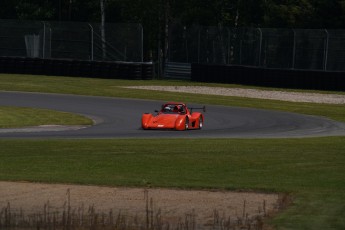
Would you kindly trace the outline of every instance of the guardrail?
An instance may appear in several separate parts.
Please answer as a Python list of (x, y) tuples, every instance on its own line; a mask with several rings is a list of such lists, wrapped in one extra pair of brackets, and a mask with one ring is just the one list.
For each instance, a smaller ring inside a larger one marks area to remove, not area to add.
[(179, 79), (183, 79), (190, 80), (191, 78), (191, 64), (189, 63), (183, 63), (171, 62), (167, 62), (165, 65), (165, 78)]
[(345, 91), (345, 72), (339, 72), (331, 71), (333, 72), (310, 70), (274, 69), (253, 67), (247, 66), (227, 65), (205, 64), (192, 64), (192, 72), (191, 79), (192, 81), (216, 83), (223, 83), (238, 84), (260, 86), (276, 87), (323, 90), (332, 90)]
[(67, 76), (101, 78), (120, 79), (133, 79), (148, 80), (153, 78), (153, 64), (150, 62), (114, 62), (94, 61), (72, 60), (49, 59), (14, 57), (0, 57), (0, 73), (32, 74), (39, 75)]

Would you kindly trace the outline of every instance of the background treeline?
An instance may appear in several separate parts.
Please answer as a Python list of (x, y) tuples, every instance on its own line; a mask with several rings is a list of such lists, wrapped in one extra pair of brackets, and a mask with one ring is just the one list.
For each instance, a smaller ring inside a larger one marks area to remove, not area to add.
[[(194, 24), (203, 25), (213, 25), (235, 27), (262, 27), (285, 28), (310, 28), (345, 29), (345, 0), (1, 0), (0, 7), (0, 19), (44, 20), (101, 22), (102, 17), (102, 11), (106, 22), (123, 23), (142, 23), (144, 30), (144, 42), (146, 59), (152, 54), (157, 54), (159, 50), (166, 51), (164, 47), (166, 43), (169, 28), (166, 25), (173, 23), (178, 23), (189, 26)], [(105, 10), (101, 11), (102, 3)]]

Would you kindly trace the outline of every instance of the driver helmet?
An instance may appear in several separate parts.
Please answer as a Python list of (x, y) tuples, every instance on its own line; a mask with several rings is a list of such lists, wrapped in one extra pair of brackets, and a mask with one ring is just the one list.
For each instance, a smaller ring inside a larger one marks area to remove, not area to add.
[(167, 107), (164, 107), (164, 111), (169, 112), (171, 111), (171, 108), (169, 106), (165, 106)]

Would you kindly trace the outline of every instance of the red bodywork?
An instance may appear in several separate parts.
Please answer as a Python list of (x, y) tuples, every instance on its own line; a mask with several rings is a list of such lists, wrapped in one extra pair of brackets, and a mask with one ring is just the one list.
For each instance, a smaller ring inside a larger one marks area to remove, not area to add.
[(142, 115), (142, 129), (169, 129), (180, 130), (197, 129), (201, 129), (203, 125), (204, 117), (202, 113), (198, 112), (191, 112), (192, 109), (188, 109), (184, 103), (170, 102), (163, 105), (161, 111), (155, 111), (157, 112), (156, 116), (150, 113), (146, 113)]

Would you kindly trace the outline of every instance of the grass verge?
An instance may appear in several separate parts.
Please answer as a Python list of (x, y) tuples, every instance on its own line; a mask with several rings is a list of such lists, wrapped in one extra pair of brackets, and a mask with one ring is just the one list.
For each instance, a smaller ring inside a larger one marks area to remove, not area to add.
[(92, 120), (83, 116), (75, 114), (57, 111), (44, 109), (37, 109), (20, 107), (0, 106), (0, 128), (12, 128), (33, 126), (44, 125), (91, 125), (93, 124)]
[(284, 213), (273, 220), (273, 224), (284, 229), (306, 229), (321, 225), (323, 230), (334, 226), (338, 229), (343, 229), (345, 225), (345, 194), (344, 168), (345, 156), (345, 137), (330, 137), (324, 138), (289, 139), (262, 140), (258, 139), (243, 140), (237, 139), (211, 139), (201, 141), (197, 139), (149, 140), (0, 140), (0, 180), (17, 180), (62, 183), (92, 184), (118, 186), (143, 186), (189, 188), (195, 189), (206, 188), (228, 189), (233, 190), (241, 189), (268, 192), (288, 192), (296, 195), (295, 204)]
[(316, 189), (322, 191), (339, 191), (345, 189), (343, 161), (345, 161), (345, 136), (335, 138), (277, 139), (272, 140), (260, 139), (243, 140), (239, 139), (210, 139), (206, 140), (192, 139), (124, 140), (0, 140), (1, 147), (0, 154), (1, 159), (0, 180), (21, 180), (49, 182), (130, 186), (144, 186), (148, 185), (162, 187), (239, 189), (282, 192), (295, 191), (311, 191)]

